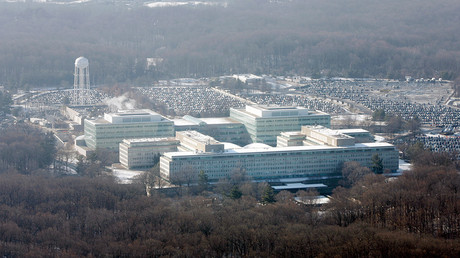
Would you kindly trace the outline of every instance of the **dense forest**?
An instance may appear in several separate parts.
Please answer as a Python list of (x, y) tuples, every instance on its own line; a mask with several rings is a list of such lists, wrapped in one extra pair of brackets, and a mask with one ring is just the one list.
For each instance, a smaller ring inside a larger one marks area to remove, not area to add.
[(393, 181), (388, 181), (382, 175), (369, 174), (356, 182), (352, 188), (338, 188), (332, 196), (332, 202), (324, 207), (308, 206), (292, 201), (293, 194), (284, 191), (276, 195), (276, 202), (263, 204), (256, 196), (242, 194), (232, 198), (204, 192), (200, 195), (187, 195), (168, 197), (157, 194), (147, 197), (140, 185), (119, 185), (109, 177), (88, 178), (84, 177), (71, 177), (57, 178), (38, 175), (3, 174), (0, 178), (0, 253), (7, 257), (92, 256), (143, 257), (166, 256), (212, 257), (235, 256), (291, 257), (330, 257), (337, 255), (348, 257), (456, 257), (460, 254), (459, 229), (460, 217), (459, 172), (449, 167), (426, 167), (417, 169)]
[[(390, 179), (352, 162), (343, 164), (343, 184), (333, 191), (329, 205), (315, 206), (316, 191), (291, 193), (285, 191), (275, 194), (266, 183), (254, 183), (240, 174), (214, 187), (205, 183), (170, 191), (154, 190), (146, 197), (144, 177), (135, 183), (127, 185), (120, 184), (99, 166), (93, 167), (98, 173), (81, 173), (77, 176), (61, 176), (51, 173), (45, 166), (51, 164), (50, 156), (29, 154), (18, 157), (29, 164), (26, 168), (14, 158), (14, 154), (29, 147), (36, 153), (56, 153), (49, 135), (24, 125), (17, 126), (0, 131), (1, 154), (0, 181), (0, 253), (5, 257), (129, 257), (187, 256), (192, 257), (241, 257), (245, 256), (274, 257), (458, 257), (460, 253), (460, 182), (459, 165), (443, 154), (437, 154), (418, 148), (409, 151), (414, 165), (412, 170), (397, 178)], [(85, 161), (84, 169), (89, 169), (95, 161)], [(297, 197), (305, 203), (295, 202), (293, 196)]]
[[(460, 51), (459, 41), (460, 19), (460, 2), (455, 0), (379, 1), (354, 0), (350, 1), (331, 0), (327, 1), (310, 0), (277, 1), (259, 0), (234, 0), (225, 5), (207, 5), (150, 8), (137, 1), (131, 2), (91, 2), (79, 4), (63, 5), (36, 3), (0, 3), (0, 83), (10, 88), (59, 87), (69, 87), (72, 83), (74, 60), (81, 55), (90, 59), (90, 71), (92, 83), (96, 85), (126, 82), (138, 85), (149, 85), (155, 80), (177, 77), (203, 77), (237, 73), (273, 74), (282, 75), (298, 74), (316, 77), (329, 76), (401, 78), (407, 75), (426, 78), (437, 77), (452, 79), (459, 75)], [(156, 58), (156, 66), (147, 66), (147, 58)]]

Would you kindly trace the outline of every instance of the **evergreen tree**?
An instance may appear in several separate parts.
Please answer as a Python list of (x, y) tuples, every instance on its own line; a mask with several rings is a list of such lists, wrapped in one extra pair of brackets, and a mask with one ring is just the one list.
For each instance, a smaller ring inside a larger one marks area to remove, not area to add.
[(385, 119), (386, 115), (385, 111), (383, 110), (385, 109), (378, 109), (374, 111), (372, 115), (372, 119), (375, 121), (383, 121)]
[(208, 186), (208, 176), (202, 169), (199, 173), (198, 178), (198, 183), (200, 192), (201, 191), (207, 190)]
[(378, 154), (374, 154), (371, 159), (372, 163), (372, 171), (376, 174), (382, 174), (383, 172), (383, 161), (379, 156)]
[(267, 184), (264, 190), (264, 192), (262, 198), (262, 203), (266, 204), (271, 203), (272, 203), (276, 202), (275, 195), (273, 188), (269, 185)]
[(77, 163), (76, 172), (79, 174), (83, 174), (85, 170), (86, 165), (84, 160), (84, 156), (80, 155), (77, 158)]
[(40, 167), (43, 168), (51, 164), (57, 152), (56, 146), (55, 143), (56, 141), (53, 133), (51, 132), (47, 132), (44, 136), (44, 137), (41, 143), (41, 147), (43, 151), (41, 155), (40, 163)]
[(13, 103), (12, 99), (10, 94), (6, 93), (0, 92), (0, 112), (5, 114), (9, 114), (11, 109), (11, 106)]
[(230, 194), (230, 198), (235, 199), (233, 200), (240, 199), (242, 195), (242, 193), (238, 187), (238, 186), (235, 185), (231, 190)]

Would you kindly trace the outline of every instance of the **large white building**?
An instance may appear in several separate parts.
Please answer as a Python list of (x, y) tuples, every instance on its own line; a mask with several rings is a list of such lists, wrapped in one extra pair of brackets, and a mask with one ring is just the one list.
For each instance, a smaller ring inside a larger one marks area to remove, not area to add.
[(180, 141), (173, 137), (169, 137), (165, 138), (151, 138), (129, 139), (125, 139), (120, 143), (119, 148), (119, 160), (122, 165), (129, 169), (134, 168), (146, 167), (150, 167), (154, 166), (155, 159), (161, 154), (165, 152), (170, 152), (177, 151)]
[(173, 119), (176, 132), (179, 131), (194, 130), (206, 135), (210, 136), (214, 138), (219, 141), (225, 142), (229, 142), (234, 143), (240, 145), (245, 145), (251, 143), (251, 140), (247, 131), (244, 125), (240, 122), (235, 120), (228, 117), (206, 118), (198, 118), (187, 115), (179, 119)]
[(159, 137), (174, 137), (174, 126), (173, 122), (163, 117), (159, 114), (150, 110), (143, 109), (145, 110), (122, 110), (116, 113), (106, 113), (103, 118), (93, 119), (95, 120), (85, 119), (84, 130), (85, 140), (86, 144), (90, 149), (105, 148), (112, 150), (118, 151), (119, 145), (123, 139), (150, 138)]
[(233, 78), (240, 81), (244, 83), (248, 83), (248, 84), (262, 81), (263, 79), (263, 77), (252, 74), (236, 74), (232, 76), (234, 77)]
[(303, 107), (291, 107), (269, 106), (248, 106), (244, 109), (230, 109), (230, 118), (231, 118), (244, 124), (253, 143), (264, 143), (272, 146), (276, 146), (276, 138), (281, 132), (294, 131), (300, 130), (302, 125), (320, 125), (330, 127), (330, 115), (319, 111), (310, 111)]
[(277, 138), (277, 147), (300, 146), (325, 145), (330, 146), (350, 146), (356, 143), (365, 143), (374, 142), (374, 138), (369, 131), (362, 129), (342, 129), (334, 130), (320, 126), (302, 126), (301, 131), (291, 132), (282, 132)]
[(196, 131), (183, 131), (181, 132), (176, 132), (176, 138), (180, 141), (180, 145), (178, 149), (181, 151), (206, 152), (224, 152), (224, 144), (217, 141), (212, 137), (202, 134)]
[[(210, 180), (217, 180), (231, 176), (234, 171), (244, 169), (249, 177), (256, 179), (270, 180), (270, 179), (336, 175), (344, 162), (355, 161), (369, 168), (372, 164), (372, 157), (375, 153), (382, 159), (384, 168), (393, 171), (398, 170), (398, 152), (394, 146), (388, 143), (382, 143), (374, 142), (364, 143), (351, 136), (343, 134), (334, 136), (329, 134), (322, 128), (312, 129), (308, 129), (316, 132), (304, 137), (297, 146), (283, 147), (273, 147), (259, 143), (254, 143), (242, 148), (226, 148), (222, 151), (216, 152), (173, 152), (165, 153), (160, 159), (160, 170), (163, 176), (170, 179), (179, 178), (181, 174), (187, 174), (187, 178), (196, 178), (200, 171), (204, 171)], [(337, 140), (327, 145), (328, 137)], [(311, 144), (316, 142), (320, 145), (304, 145), (304, 140)], [(290, 133), (294, 137), (299, 137), (301, 133), (296, 134)], [(341, 141), (336, 139), (345, 139)]]

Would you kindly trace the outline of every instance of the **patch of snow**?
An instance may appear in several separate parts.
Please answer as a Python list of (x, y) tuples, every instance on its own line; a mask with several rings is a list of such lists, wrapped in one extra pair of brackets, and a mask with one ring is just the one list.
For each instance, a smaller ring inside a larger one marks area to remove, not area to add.
[(294, 198), (296, 202), (302, 203), (308, 205), (319, 205), (326, 204), (330, 202), (330, 200), (328, 197), (321, 195), (319, 196), (315, 196), (310, 198), (306, 198), (296, 197)]
[(383, 136), (375, 135), (374, 134), (374, 138), (376, 142), (385, 142), (385, 138)]
[(145, 3), (144, 6), (146, 6), (150, 8), (172, 7), (182, 6), (187, 5), (197, 6), (199, 5), (218, 6), (222, 6), (226, 7), (227, 5), (227, 3), (208, 2), (192, 1), (186, 1), (182, 2), (157, 2)]
[(351, 119), (358, 122), (362, 122), (367, 120), (371, 118), (370, 117), (369, 115), (358, 114), (355, 114), (351, 115), (343, 115), (333, 116), (330, 118), (334, 120), (338, 120), (342, 121), (344, 120)]
[(139, 171), (123, 169), (114, 169), (112, 170), (113, 176), (117, 178), (121, 184), (128, 184), (132, 183), (133, 179), (134, 179), (144, 173), (144, 171)]
[(410, 170), (412, 166), (411, 164), (405, 161), (400, 159), (399, 162), (399, 167), (398, 172), (402, 172)]

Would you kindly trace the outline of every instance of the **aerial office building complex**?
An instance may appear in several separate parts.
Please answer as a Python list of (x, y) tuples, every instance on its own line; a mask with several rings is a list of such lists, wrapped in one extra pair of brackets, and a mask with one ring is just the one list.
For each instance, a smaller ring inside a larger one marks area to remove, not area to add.
[(361, 142), (367, 137), (365, 132), (349, 132), (362, 135), (356, 138), (349, 135), (331, 130), (329, 131), (322, 127), (306, 128), (296, 134), (292, 133), (283, 136), (291, 139), (298, 138), (302, 138), (300, 141), (296, 139), (296, 143), (291, 142), (292, 147), (272, 147), (265, 144), (255, 143), (242, 148), (235, 147), (217, 151), (170, 152), (163, 155), (160, 159), (160, 170), (163, 176), (172, 180), (185, 173), (190, 178), (197, 178), (199, 171), (204, 171), (210, 180), (218, 180), (222, 178), (230, 177), (233, 171), (243, 169), (247, 175), (255, 179), (269, 180), (270, 179), (333, 175), (338, 173), (343, 163), (349, 161), (355, 161), (369, 168), (372, 164), (372, 157), (375, 153), (382, 159), (384, 168), (393, 171), (398, 170), (398, 152), (394, 146), (388, 143), (371, 142), (367, 143)]
[(147, 138), (158, 137), (174, 137), (174, 126), (173, 122), (150, 110), (123, 110), (116, 113), (105, 114), (104, 118), (94, 119), (96, 120), (85, 119), (84, 131), (86, 146), (92, 149), (105, 148), (112, 150), (118, 151), (120, 143), (125, 139)]
[(276, 138), (281, 132), (294, 131), (300, 130), (302, 125), (320, 125), (330, 127), (330, 115), (319, 111), (309, 111), (308, 109), (301, 107), (293, 107), (251, 106), (247, 105), (245, 109), (230, 109), (230, 118), (231, 118), (244, 124), (253, 143), (264, 143), (272, 146), (276, 146)]

